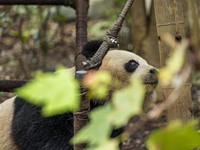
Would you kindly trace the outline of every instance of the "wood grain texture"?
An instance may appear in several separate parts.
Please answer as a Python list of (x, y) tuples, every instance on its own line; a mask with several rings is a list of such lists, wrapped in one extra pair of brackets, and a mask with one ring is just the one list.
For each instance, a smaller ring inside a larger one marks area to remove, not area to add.
[[(175, 20), (174, 1), (172, 0), (154, 0), (155, 13), (157, 30), (159, 42), (160, 59), (161, 63), (161, 67), (165, 66), (166, 62), (166, 60), (170, 55), (170, 54), (173, 49), (163, 40), (166, 33), (170, 33), (174, 38), (174, 41), (177, 33)], [(190, 111), (192, 103), (191, 97), (190, 88), (189, 84), (187, 84), (183, 87), (184, 91), (182, 94), (176, 101), (167, 111), (167, 118), (168, 122), (179, 119), (183, 121), (184, 122), (186, 122), (192, 118), (192, 115)], [(185, 36), (185, 31), (184, 20), (183, 1), (181, 0), (177, 0), (177, 6), (179, 31), (182, 38)], [(164, 88), (164, 90), (165, 100), (169, 95), (173, 89), (173, 87), (169, 88)]]

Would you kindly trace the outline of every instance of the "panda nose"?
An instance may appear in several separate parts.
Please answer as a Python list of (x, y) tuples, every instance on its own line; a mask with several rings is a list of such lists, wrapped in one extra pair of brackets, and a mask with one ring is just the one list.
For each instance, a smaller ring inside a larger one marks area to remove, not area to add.
[(156, 75), (158, 73), (157, 69), (153, 68), (149, 70), (149, 73), (153, 75)]

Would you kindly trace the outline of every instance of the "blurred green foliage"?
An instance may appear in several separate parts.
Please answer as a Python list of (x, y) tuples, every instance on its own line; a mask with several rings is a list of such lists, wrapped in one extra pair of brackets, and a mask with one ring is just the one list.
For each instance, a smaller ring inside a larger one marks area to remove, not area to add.
[(87, 93), (87, 97), (90, 99), (94, 98), (101, 99), (102, 99), (107, 96), (108, 92), (108, 88), (111, 83), (111, 77), (109, 73), (105, 71), (101, 71), (95, 72), (96, 71), (89, 73), (85, 76), (84, 83), (84, 85), (88, 88), (89, 88), (88, 92)]
[(200, 146), (200, 135), (194, 127), (197, 123), (196, 121), (192, 121), (184, 125), (180, 122), (177, 121), (170, 123), (168, 126), (162, 129), (154, 130), (156, 131), (152, 132), (147, 141), (147, 146), (149, 149), (150, 150), (191, 150)]
[[(10, 34), (14, 36), (18, 36), (20, 32), (21, 29), (23, 33), (22, 34), (25, 43), (26, 41), (27, 43), (27, 39), (31, 38), (39, 40), (39, 34), (41, 27), (44, 23), (44, 22), (48, 22), (50, 20), (54, 20), (62, 24), (67, 20), (66, 15), (61, 14), (59, 10), (61, 7), (62, 6), (58, 7), (53, 6), (49, 7), (39, 6), (12, 6), (9, 12), (0, 12), (0, 25), (1, 35), (4, 34)], [(8, 29), (12, 31), (8, 32), (7, 28), (15, 23), (16, 20), (17, 22), (19, 18), (21, 22), (22, 28)], [(50, 33), (56, 31), (49, 31)], [(48, 25), (46, 30), (49, 29)], [(50, 14), (49, 18), (47, 18), (49, 14)], [(50, 38), (48, 37), (42, 37), (45, 38)], [(36, 41), (36, 45), (38, 45), (37, 43)]]
[(60, 69), (55, 73), (37, 73), (35, 77), (35, 79), (28, 83), (24, 86), (16, 90), (18, 96), (22, 97), (32, 104), (43, 107), (42, 108), (42, 115), (46, 117), (64, 113), (77, 110), (79, 107), (80, 100), (79, 91), (79, 87), (78, 83), (74, 78), (74, 77), (73, 73), (69, 70), (61, 68), (61, 71)]
[(107, 10), (106, 9), (106, 13), (105, 11), (106, 15), (111, 16), (110, 19), (112, 20), (116, 20), (121, 12), (121, 11), (125, 5), (126, 4), (126, 0), (111, 0), (113, 3), (113, 7)]
[(171, 56), (166, 60), (166, 64), (165, 67), (161, 68), (158, 76), (160, 81), (162, 85), (169, 86), (173, 81), (174, 77), (176, 77), (176, 75), (182, 68), (185, 62), (185, 56), (188, 45), (188, 41), (184, 40), (183, 40), (181, 44), (177, 45), (177, 48), (175, 49), (171, 52)]
[(92, 26), (90, 28), (89, 26), (88, 30), (90, 34), (93, 38), (94, 39), (103, 39), (105, 35), (107, 30), (114, 24), (114, 20), (105, 20), (107, 21), (102, 20), (97, 22)]
[(7, 6), (2, 6), (2, 11), (0, 8), (0, 35), (4, 42), (3, 48), (6, 49), (16, 49), (13, 56), (20, 57), (15, 59), (22, 61), (19, 62), (20, 66), (26, 66), (26, 65), (21, 58), (21, 54), (28, 53), (34, 55), (34, 62), (30, 63), (27, 68), (39, 68), (42, 70), (46, 70), (46, 56), (50, 50), (54, 48), (59, 44), (64, 44), (64, 37), (65, 35), (64, 30), (64, 26), (67, 19), (67, 15), (63, 15), (60, 10), (63, 7), (59, 6), (30, 6), (13, 6), (6, 10)]
[(112, 103), (109, 103), (92, 111), (90, 114), (90, 118), (91, 120), (86, 127), (85, 127), (73, 138), (73, 142), (78, 143), (88, 143), (88, 149), (99, 150), (106, 145), (110, 145), (110, 150), (117, 150), (118, 148), (117, 144), (118, 145), (120, 141), (116, 139), (114, 141), (110, 139), (111, 134), (113, 127), (118, 128), (123, 126), (127, 124), (131, 117), (132, 117), (142, 112), (142, 107), (145, 91), (145, 89), (140, 78), (134, 76), (131, 81), (131, 84), (127, 87), (119, 91), (115, 92), (112, 99)]

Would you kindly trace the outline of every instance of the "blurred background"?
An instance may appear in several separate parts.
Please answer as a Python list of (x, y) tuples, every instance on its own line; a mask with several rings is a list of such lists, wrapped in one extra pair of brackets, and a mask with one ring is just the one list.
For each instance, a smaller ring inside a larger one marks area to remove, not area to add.
[[(45, 71), (54, 71), (56, 67), (61, 64), (68, 67), (72, 67), (74, 62), (75, 36), (76, 15), (75, 10), (69, 7), (59, 6), (18, 6), (0, 6), (0, 75), (1, 79), (28, 79), (32, 78), (32, 72), (36, 70)], [(157, 40), (147, 37), (146, 34), (146, 17), (143, 0), (135, 2), (136, 3), (129, 14), (120, 33), (119, 39), (120, 49), (132, 51), (152, 61), (152, 65), (159, 67), (159, 60), (158, 47), (156, 47), (155, 53), (152, 54), (151, 48), (155, 49), (154, 47), (148, 45), (148, 42), (143, 41), (155, 40), (155, 45), (157, 45)], [(117, 18), (126, 1), (116, 0), (90, 0), (90, 4), (88, 20), (88, 40), (102, 40), (107, 29), (112, 26), (114, 22)], [(156, 32), (156, 27), (150, 32)], [(152, 55), (148, 56), (150, 51)], [(152, 19), (155, 23), (155, 18)], [(155, 33), (155, 38), (157, 38)]]

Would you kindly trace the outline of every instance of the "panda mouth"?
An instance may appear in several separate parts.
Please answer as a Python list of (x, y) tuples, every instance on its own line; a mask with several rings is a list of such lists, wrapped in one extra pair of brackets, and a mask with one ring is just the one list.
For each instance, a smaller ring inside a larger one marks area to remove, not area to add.
[(157, 85), (158, 83), (158, 79), (156, 79), (153, 81), (144, 82), (144, 84), (146, 84)]

